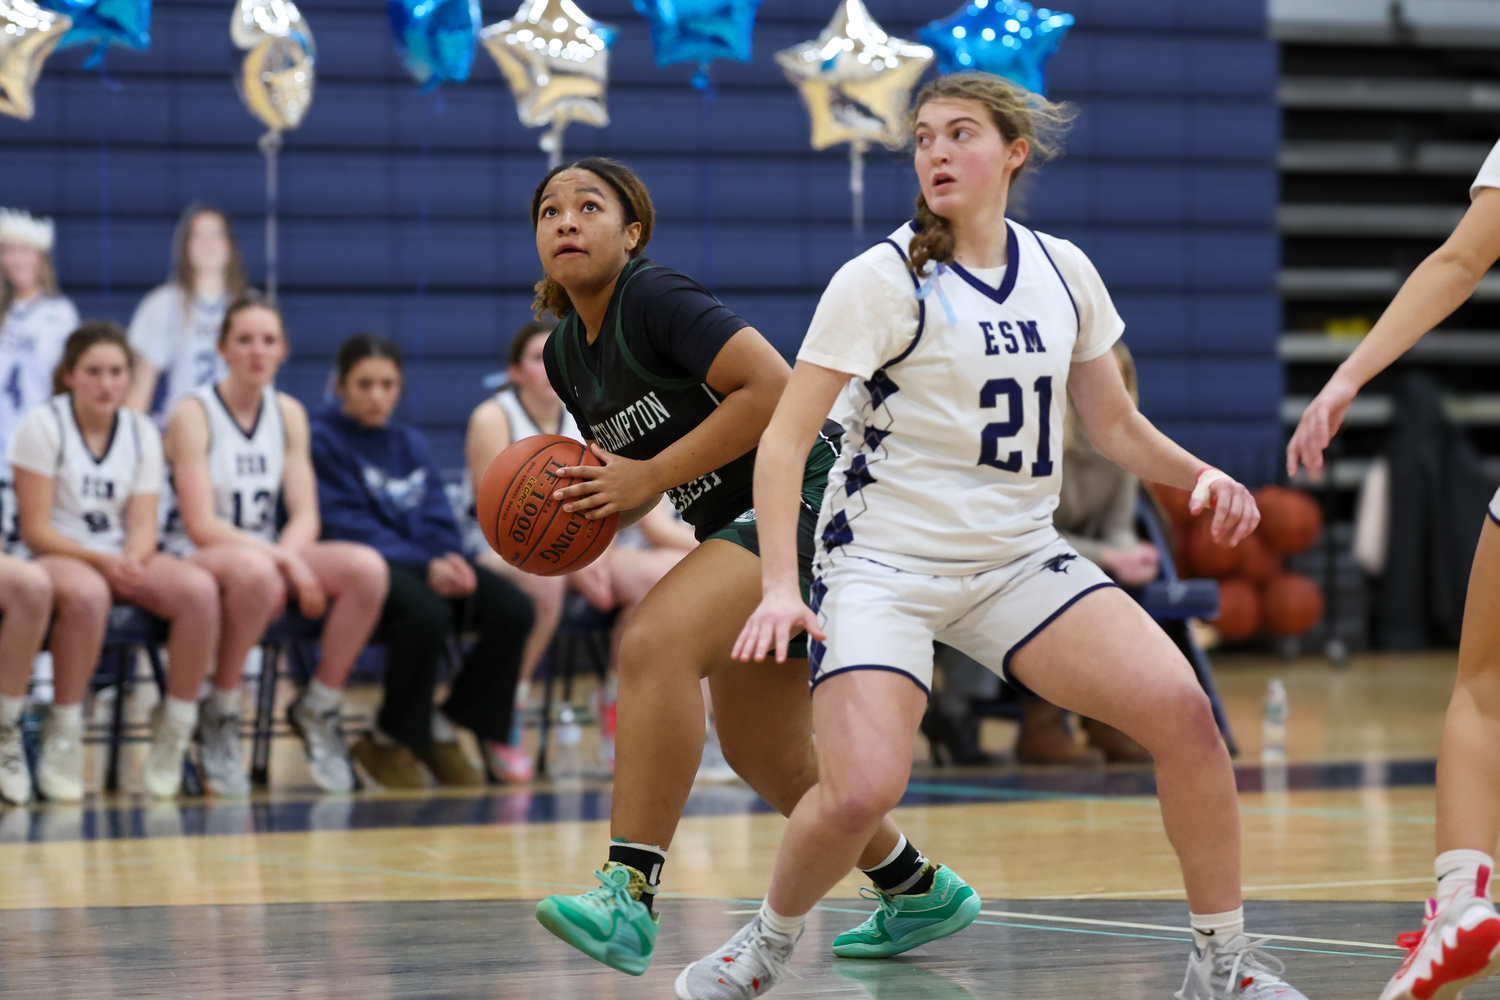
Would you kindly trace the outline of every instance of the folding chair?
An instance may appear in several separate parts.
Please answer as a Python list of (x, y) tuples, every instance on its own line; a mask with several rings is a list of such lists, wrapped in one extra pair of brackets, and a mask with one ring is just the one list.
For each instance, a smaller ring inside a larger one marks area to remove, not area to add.
[(574, 680), (581, 668), (595, 672), (602, 682), (607, 674), (610, 656), (610, 635), (618, 612), (599, 612), (580, 593), (568, 595), (559, 627), (541, 667), (545, 675), (544, 694), (539, 724), (539, 737), (535, 770), (537, 775), (545, 775), (546, 771), (554, 701), (554, 682), (560, 682), (562, 702), (571, 702)]

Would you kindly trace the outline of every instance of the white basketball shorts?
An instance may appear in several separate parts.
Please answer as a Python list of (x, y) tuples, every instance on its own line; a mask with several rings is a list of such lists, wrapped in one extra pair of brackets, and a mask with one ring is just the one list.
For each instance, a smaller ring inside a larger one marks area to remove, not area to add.
[(808, 644), (813, 688), (831, 676), (853, 670), (883, 670), (903, 674), (930, 693), (935, 641), (954, 647), (1024, 690), (1007, 672), (1013, 655), (1070, 606), (1094, 590), (1116, 586), (1104, 572), (1060, 538), (1038, 552), (1002, 567), (973, 575), (943, 576), (902, 571), (871, 560), (846, 556), (820, 560), (812, 590), (811, 608), (818, 614), (827, 640)]
[(1495, 521), (1497, 525), (1500, 525), (1500, 491), (1497, 491), (1488, 508), (1488, 512), (1491, 519)]

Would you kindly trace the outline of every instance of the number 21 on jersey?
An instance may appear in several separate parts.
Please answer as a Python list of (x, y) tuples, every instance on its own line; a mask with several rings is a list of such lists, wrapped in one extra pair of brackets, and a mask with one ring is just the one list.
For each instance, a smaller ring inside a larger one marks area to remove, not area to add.
[[(1023, 459), (1021, 450), (1011, 450), (1002, 455), (1001, 443), (1020, 435), (1026, 422), (1023, 387), (1013, 377), (988, 380), (981, 389), (979, 405), (983, 409), (1004, 409), (1007, 415), (1005, 420), (988, 424), (982, 431), (979, 463), (1012, 473), (1022, 471)], [(1034, 478), (1044, 478), (1052, 474), (1051, 441), (1052, 376), (1041, 376), (1034, 381), (1033, 390), (1038, 397), (1039, 423), (1036, 458), (1031, 464), (1030, 474)]]

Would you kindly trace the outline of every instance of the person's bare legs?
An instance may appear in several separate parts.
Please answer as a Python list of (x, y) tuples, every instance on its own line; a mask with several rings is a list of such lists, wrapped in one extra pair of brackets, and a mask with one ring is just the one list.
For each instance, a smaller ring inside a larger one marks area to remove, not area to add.
[(340, 690), (379, 620), (389, 586), (389, 571), (385, 560), (373, 549), (356, 543), (332, 541), (315, 543), (302, 550), (300, 554), (321, 582), (331, 602), (325, 619), (317, 679), (328, 688)]
[(213, 683), (221, 691), (234, 691), (238, 688), (246, 658), (263, 637), (266, 627), (281, 613), (287, 592), (283, 577), (269, 554), (251, 545), (223, 544), (200, 549), (186, 561), (204, 569), (212, 576), (220, 594), (220, 627)]
[(1500, 527), (1486, 518), (1471, 571), (1458, 657), (1458, 674), (1445, 721), (1437, 771), (1437, 808), (1436, 849), (1440, 853), (1463, 848), (1493, 854), (1500, 834), (1500, 613)]
[(160, 553), (155, 553), (145, 562), (145, 583), (138, 593), (130, 594), (130, 599), (144, 609), (171, 622), (167, 650), (169, 656), (168, 695), (181, 701), (195, 703), (198, 691), (217, 650), (220, 628), (219, 589), (212, 575), (203, 567)]
[(0, 612), (4, 613), (0, 625), (0, 695), (18, 699), (26, 696), (34, 659), (45, 635), (52, 612), (53, 588), (50, 577), (42, 566), (5, 555), (0, 555)]
[(103, 575), (84, 562), (69, 556), (40, 556), (35, 562), (49, 577), (53, 590), (53, 624), (49, 646), (54, 662), (54, 706), (70, 706), (82, 703), (97, 666), (112, 602), (109, 586)]

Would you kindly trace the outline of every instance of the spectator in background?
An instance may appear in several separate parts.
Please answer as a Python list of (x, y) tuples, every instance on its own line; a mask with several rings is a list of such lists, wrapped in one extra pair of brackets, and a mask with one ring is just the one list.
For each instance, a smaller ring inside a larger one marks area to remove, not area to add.
[[(52, 219), (36, 218), (23, 211), (0, 209), (0, 447), (6, 450), (25, 412), (52, 396), (52, 374), (68, 336), (79, 326), (79, 316), (72, 302), (60, 292), (52, 255), (55, 233)], [(5, 542), (15, 539), (15, 508), (9, 467), (0, 472), (0, 531)]]
[(11, 445), (21, 536), (53, 583), (55, 613), (50, 644), (55, 666), (55, 700), (43, 734), (36, 776), (41, 792), (52, 801), (73, 802), (83, 798), (83, 700), (96, 669), (113, 600), (127, 601), (171, 622), (167, 648), (170, 664), (166, 697), (152, 713), (150, 749), (144, 771), (145, 790), (156, 798), (171, 798), (179, 791), (185, 751), (198, 719), (197, 694), (219, 638), (218, 588), (207, 571), (157, 550), (157, 500), (163, 477), (162, 445), (154, 424), (122, 406), (131, 377), (131, 356), (124, 331), (114, 323), (89, 322), (69, 337), (55, 374), (56, 396), (26, 415)]
[[(389, 563), (390, 587), (382, 618), (387, 652), (384, 699), (373, 730), (352, 748), (353, 756), (381, 786), (418, 788), (426, 783), (424, 763), (441, 785), (472, 785), (483, 781), (458, 746), (453, 723), (473, 731), (489, 766), (493, 768), (494, 747), (507, 739), (525, 640), (535, 620), (530, 602), (518, 588), (464, 555), (458, 526), (422, 433), (391, 420), (402, 389), (402, 358), (396, 343), (382, 336), (362, 332), (348, 339), (338, 351), (336, 391), (340, 403), (317, 414), (312, 420), (312, 449), (325, 539), (357, 541), (373, 546)], [(434, 710), (434, 689), (444, 644), (454, 632), (472, 629), (480, 635), (452, 682), (442, 710)]]
[[(171, 468), (179, 516), (169, 518), (163, 548), (211, 572), (220, 590), (222, 627), (213, 684), (200, 709), (199, 739), (205, 781), (218, 795), (248, 795), (249, 783), (240, 743), (240, 680), (246, 656), (284, 606), (290, 588), (304, 617), (325, 619), (316, 675), (288, 709), (288, 722), (302, 741), (313, 779), (326, 792), (350, 792), (356, 784), (339, 723), (340, 690), (379, 619), (387, 591), (387, 564), (373, 548), (349, 542), (321, 542), (316, 480), (311, 462), (307, 413), (299, 402), (274, 389), (275, 376), (288, 351), (281, 314), (254, 294), (237, 300), (226, 313), (218, 348), (229, 372), (222, 381), (198, 388), (172, 413), (165, 437), (165, 454)], [(285, 508), (286, 522), (278, 527), (277, 504)]]
[(227, 306), (245, 292), (246, 279), (240, 252), (227, 217), (221, 211), (196, 202), (185, 209), (174, 232), (170, 280), (147, 294), (136, 309), (129, 327), (129, 341), (138, 359), (126, 405), (137, 412), (150, 414), (162, 425), (184, 396), (224, 375), (217, 349), (218, 336)]

